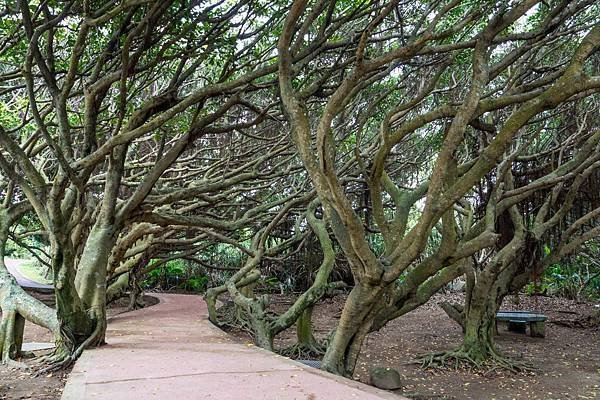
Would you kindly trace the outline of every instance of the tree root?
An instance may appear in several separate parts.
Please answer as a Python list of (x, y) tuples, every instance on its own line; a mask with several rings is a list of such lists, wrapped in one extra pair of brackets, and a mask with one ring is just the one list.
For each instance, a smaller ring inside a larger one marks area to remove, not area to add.
[(515, 373), (529, 373), (539, 371), (532, 364), (521, 361), (514, 360), (499, 354), (495, 351), (489, 353), (485, 359), (481, 359), (481, 357), (473, 357), (469, 352), (460, 348), (456, 350), (446, 351), (432, 353), (417, 357), (416, 362), (420, 363), (422, 369), (437, 368), (449, 368), (454, 367), (455, 371), (461, 368), (466, 368), (471, 371), (476, 370), (484, 370), (488, 374), (498, 371), (509, 371)]
[(238, 329), (243, 331), (247, 333), (251, 336), (254, 334), (251, 323), (246, 317), (244, 313), (237, 312), (235, 306), (232, 302), (231, 304), (226, 304), (217, 309), (217, 318), (219, 322), (219, 326), (222, 328), (234, 329)]
[(294, 359), (320, 359), (325, 353), (326, 347), (322, 344), (315, 341), (314, 343), (296, 343), (293, 345), (278, 351), (282, 355)]
[(36, 369), (34, 376), (38, 376), (57, 371), (63, 370), (72, 366), (86, 348), (97, 346), (103, 342), (103, 338), (101, 335), (103, 331), (103, 324), (97, 324), (91, 335), (76, 347), (71, 350), (69, 350), (65, 344), (59, 341), (54, 351), (46, 356), (41, 356), (37, 361), (35, 369)]
[(49, 373), (65, 369), (71, 366), (76, 359), (64, 346), (58, 346), (52, 353), (38, 358), (34, 367), (35, 371), (34, 376), (40, 376)]

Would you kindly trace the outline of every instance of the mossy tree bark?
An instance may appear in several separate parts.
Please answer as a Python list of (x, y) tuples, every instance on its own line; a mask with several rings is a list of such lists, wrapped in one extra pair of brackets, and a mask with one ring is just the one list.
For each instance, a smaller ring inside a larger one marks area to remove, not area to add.
[(377, 315), (383, 305), (384, 289), (378, 286), (366, 286), (358, 284), (351, 291), (344, 305), (343, 312), (332, 339), (328, 345), (325, 355), (322, 361), (322, 368), (336, 374), (351, 377), (355, 368), (357, 360), (365, 338), (370, 331)]
[(25, 320), (46, 328), (52, 332), (55, 338), (59, 338), (59, 323), (55, 311), (25, 292), (18, 284), (15, 278), (9, 273), (5, 263), (4, 257), (9, 228), (15, 223), (28, 208), (25, 204), (4, 208), (0, 207), (0, 308), (2, 312), (2, 317), (0, 321), (0, 359), (2, 363), (10, 363), (19, 357), (23, 337)]
[(297, 334), (297, 341), (298, 345), (308, 349), (318, 349), (319, 345), (317, 341), (314, 336), (312, 320), (313, 306), (306, 308), (298, 319), (296, 324)]
[[(234, 312), (243, 312), (241, 317), (253, 335), (258, 346), (274, 351), (273, 342), (275, 336), (291, 326), (303, 316), (305, 324), (303, 332), (310, 328), (309, 319), (311, 314), (305, 312), (312, 308), (317, 301), (330, 291), (344, 286), (339, 282), (328, 282), (335, 265), (335, 252), (327, 229), (326, 222), (316, 216), (317, 209), (320, 203), (317, 199), (309, 204), (305, 217), (318, 239), (323, 251), (323, 259), (311, 287), (296, 299), (293, 305), (280, 315), (276, 315), (268, 311), (268, 297), (264, 295), (259, 297), (251, 297), (245, 288), (254, 283), (260, 276), (260, 272), (257, 268), (265, 254), (276, 254), (287, 247), (290, 243), (285, 243), (269, 248), (265, 248), (265, 242), (270, 232), (294, 204), (288, 204), (269, 225), (266, 229), (256, 234), (249, 250), (249, 255), (243, 267), (224, 284), (219, 287), (208, 289), (206, 296), (210, 319), (214, 324), (219, 324), (216, 309), (216, 300), (219, 295), (228, 291), (235, 303)], [(308, 355), (321, 352), (317, 343), (310, 342), (310, 347), (305, 347), (303, 343), (298, 343), (290, 348), (281, 350), (284, 354)], [(300, 218), (297, 222), (295, 231), (297, 235), (286, 242), (294, 243), (300, 236)]]
[(465, 315), (464, 334), (463, 343), (459, 351), (464, 352), (468, 358), (472, 359), (476, 363), (481, 363), (493, 357), (497, 354), (494, 344), (495, 322), (495, 317), (504, 296), (497, 291), (505, 283), (492, 279), (481, 277), (481, 282), (476, 288), (473, 293), (469, 304), (464, 311)]

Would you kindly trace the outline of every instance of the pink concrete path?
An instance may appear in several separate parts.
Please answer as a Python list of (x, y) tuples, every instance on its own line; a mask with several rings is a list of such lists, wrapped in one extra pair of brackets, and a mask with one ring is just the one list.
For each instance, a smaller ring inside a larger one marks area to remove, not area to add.
[(208, 321), (206, 305), (200, 297), (194, 296), (161, 294), (156, 296), (160, 301), (156, 306), (116, 316), (109, 321), (106, 346), (85, 351), (76, 364), (67, 382), (62, 400), (102, 399), (119, 400), (149, 399), (188, 400), (198, 399), (230, 400), (347, 400), (351, 399), (370, 400), (382, 399), (399, 400), (404, 398), (360, 383), (323, 372), (255, 347), (238, 343)]
[(44, 292), (53, 292), (55, 288), (51, 285), (45, 284), (38, 282), (32, 280), (24, 276), (20, 271), (20, 266), (30, 260), (15, 259), (5, 258), (5, 264), (9, 273), (13, 275), (17, 281), (18, 284), (25, 289), (29, 289)]

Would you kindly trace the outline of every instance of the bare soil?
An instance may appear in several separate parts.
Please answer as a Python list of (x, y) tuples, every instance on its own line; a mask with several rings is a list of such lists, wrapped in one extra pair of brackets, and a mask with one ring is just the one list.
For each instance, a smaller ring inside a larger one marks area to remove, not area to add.
[[(528, 310), (549, 315), (545, 338), (536, 338), (507, 331), (504, 325), (499, 326), (499, 334), (495, 339), (498, 347), (504, 354), (516, 359), (531, 362), (540, 372), (517, 374), (506, 372), (475, 372), (464, 369), (422, 370), (419, 364), (411, 363), (417, 356), (432, 352), (452, 349), (460, 345), (462, 338), (461, 328), (446, 316), (437, 303), (444, 300), (461, 300), (461, 294), (438, 294), (422, 307), (390, 323), (380, 331), (369, 335), (360, 356), (354, 378), (369, 384), (369, 371), (375, 367), (391, 367), (398, 370), (405, 386), (394, 393), (418, 400), (469, 399), (538, 399), (542, 400), (561, 399), (600, 399), (600, 328), (577, 329), (556, 325), (553, 321), (573, 320), (596, 309), (597, 305), (576, 302), (560, 298), (519, 296), (508, 298), (502, 307), (507, 310)], [(313, 313), (316, 336), (324, 339), (339, 317), (344, 303), (344, 296), (338, 296), (331, 299), (327, 299), (318, 304)], [(294, 343), (296, 330), (290, 329), (277, 338), (277, 347), (284, 347)], [(283, 308), (291, 303), (291, 296), (274, 296), (272, 303), (275, 309)], [(251, 340), (242, 332), (231, 332), (243, 340)]]
[[(10, 368), (0, 364), (0, 400), (14, 400), (21, 399), (44, 400), (55, 400), (60, 399), (62, 392), (67, 380), (70, 369), (44, 375), (37, 375), (31, 370)], [(53, 338), (50, 332), (43, 328), (26, 321), (24, 339), (24, 343), (53, 343)], [(118, 314), (127, 310), (125, 298), (123, 302), (115, 302), (107, 311), (108, 317)], [(32, 366), (36, 359), (30, 360), (21, 360), (27, 365)], [(34, 352), (36, 356), (47, 354), (49, 350)], [(43, 295), (44, 301), (49, 295)]]
[[(33, 372), (21, 369), (14, 369), (0, 364), (0, 399), (25, 399), (48, 400), (59, 399), (67, 379), (68, 371), (38, 376), (34, 376)], [(52, 343), (53, 339), (51, 334), (43, 328), (27, 322), (25, 328), (24, 342)], [(37, 355), (46, 354), (47, 350), (34, 353)], [(24, 360), (25, 364), (30, 364), (30, 361)]]

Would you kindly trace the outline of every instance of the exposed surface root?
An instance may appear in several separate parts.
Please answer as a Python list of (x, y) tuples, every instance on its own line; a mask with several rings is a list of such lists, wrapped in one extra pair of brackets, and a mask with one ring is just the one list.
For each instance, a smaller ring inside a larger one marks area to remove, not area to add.
[(246, 317), (245, 313), (237, 311), (235, 306), (232, 302), (224, 305), (217, 309), (217, 316), (220, 327), (226, 329), (239, 329), (253, 336), (253, 331), (252, 326), (250, 322)]
[(280, 350), (279, 353), (287, 357), (295, 359), (321, 359), (325, 352), (326, 347), (322, 344), (316, 342), (314, 343), (297, 343), (289, 347)]
[[(38, 358), (34, 367), (36, 376), (44, 375), (44, 374), (61, 370), (70, 367), (78, 357), (75, 353), (71, 354), (64, 346), (58, 346), (52, 353)], [(84, 350), (82, 348), (79, 354)]]
[(496, 371), (509, 371), (515, 373), (535, 372), (539, 370), (529, 363), (508, 358), (499, 354), (495, 351), (490, 352), (487, 358), (475, 357), (468, 352), (460, 348), (455, 350), (431, 353), (418, 357), (416, 361), (420, 363), (423, 369), (434, 368), (452, 368), (456, 369), (465, 368), (471, 371), (476, 370), (483, 370), (489, 373)]
[[(259, 346), (273, 351), (272, 343), (268, 344), (266, 342), (261, 345), (260, 342), (260, 335), (254, 330), (256, 329), (252, 322), (251, 318), (246, 311), (238, 307), (232, 302), (220, 307), (217, 311), (218, 326), (222, 329), (226, 330), (231, 329), (237, 329), (245, 332), (255, 340)], [(267, 321), (274, 319), (276, 315), (271, 312), (266, 312), (264, 317), (265, 317)], [(268, 330), (268, 322), (265, 322), (265, 329)], [(266, 331), (265, 336), (270, 335)]]
[(76, 360), (80, 357), (83, 351), (87, 348), (103, 343), (103, 324), (96, 324), (95, 329), (89, 337), (72, 350), (69, 350), (64, 343), (59, 343), (53, 352), (46, 356), (43, 356), (38, 359), (36, 365), (36, 375), (42, 375), (48, 373), (62, 370), (72, 366)]

